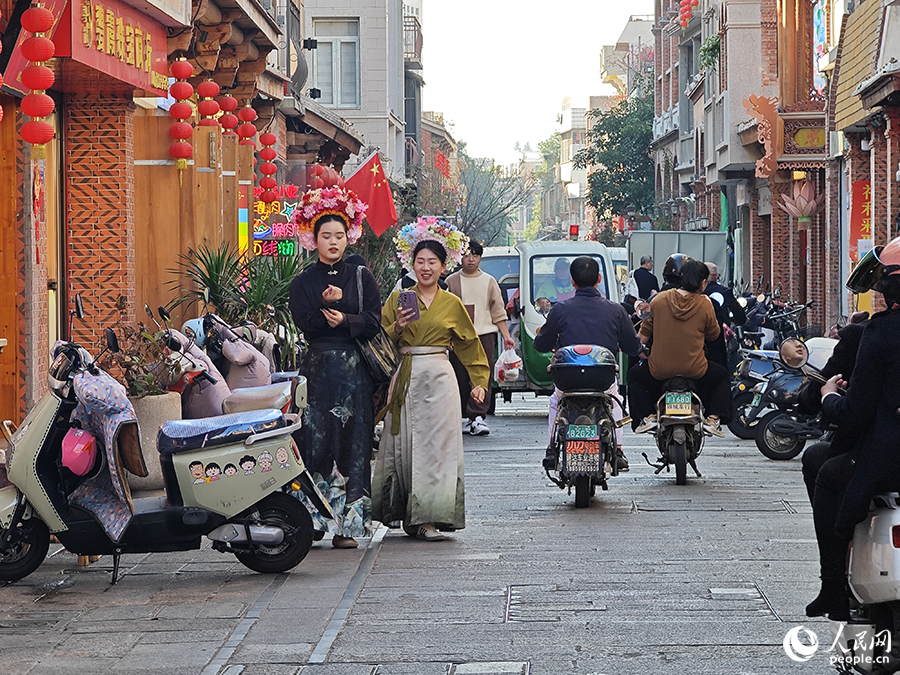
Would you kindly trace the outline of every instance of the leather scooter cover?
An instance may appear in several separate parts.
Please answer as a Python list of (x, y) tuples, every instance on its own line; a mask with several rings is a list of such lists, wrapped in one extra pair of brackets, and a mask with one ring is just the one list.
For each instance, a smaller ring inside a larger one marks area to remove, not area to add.
[(223, 412), (231, 413), (272, 408), (281, 409), (291, 400), (291, 381), (265, 386), (236, 389), (223, 401)]

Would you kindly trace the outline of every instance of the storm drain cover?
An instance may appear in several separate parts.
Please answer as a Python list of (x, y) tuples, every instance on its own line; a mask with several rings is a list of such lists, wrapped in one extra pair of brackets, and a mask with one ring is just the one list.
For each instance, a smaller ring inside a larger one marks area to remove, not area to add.
[(505, 623), (532, 622), (561, 622), (571, 620), (589, 613), (606, 611), (606, 605), (598, 601), (598, 588), (565, 588), (558, 585), (514, 585), (507, 587), (507, 597)]
[(448, 671), (448, 675), (530, 675), (530, 662), (469, 662), (467, 663), (451, 665)]

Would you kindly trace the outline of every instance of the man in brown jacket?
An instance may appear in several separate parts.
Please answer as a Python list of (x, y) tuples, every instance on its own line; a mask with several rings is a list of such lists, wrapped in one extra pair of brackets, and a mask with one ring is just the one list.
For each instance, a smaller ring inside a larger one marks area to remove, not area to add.
[[(507, 316), (501, 291), (496, 280), (479, 268), (484, 248), (478, 241), (471, 241), (467, 252), (462, 260), (462, 270), (447, 277), (446, 281), (449, 291), (461, 298), (473, 321), (493, 373), (495, 361), (497, 330), (503, 337), (504, 349), (515, 349), (515, 343), (510, 335), (506, 322)], [(490, 382), (484, 398), (480, 404), (469, 396), (465, 409), (468, 415), (467, 430), (471, 435), (486, 435), (491, 433), (484, 420), (493, 395)]]
[(709, 416), (703, 427), (708, 433), (723, 437), (720, 422), (730, 420), (731, 406), (728, 371), (718, 364), (708, 361), (704, 352), (704, 341), (717, 339), (721, 330), (711, 301), (703, 293), (709, 271), (704, 263), (690, 259), (683, 265), (680, 288), (673, 288), (656, 295), (651, 302), (651, 316), (643, 322), (638, 336), (645, 345), (653, 338), (653, 347), (649, 359), (629, 371), (629, 397), (633, 419), (633, 428), (637, 433), (649, 431), (656, 426), (655, 405), (662, 392), (663, 382), (676, 375), (680, 375), (696, 381), (697, 391)]

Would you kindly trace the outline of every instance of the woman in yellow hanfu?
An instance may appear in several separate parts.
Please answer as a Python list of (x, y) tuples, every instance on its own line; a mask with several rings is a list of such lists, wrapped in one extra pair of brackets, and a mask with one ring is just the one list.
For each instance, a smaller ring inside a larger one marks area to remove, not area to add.
[[(412, 233), (416, 240), (397, 245), (401, 261), (415, 272), (418, 283), (412, 289), (417, 295), (420, 318), (413, 320), (414, 310), (398, 310), (399, 289), (392, 293), (382, 309), (382, 325), (399, 346), (403, 358), (392, 382), (382, 436), (372, 482), (373, 518), (389, 525), (401, 520), (407, 533), (424, 541), (439, 541), (447, 538), (438, 530), (451, 531), (465, 527), (464, 470), (461, 418), (462, 414), (458, 386), (448, 355), (451, 347), (467, 369), (473, 386), (472, 397), (483, 400), (490, 373), (487, 360), (471, 319), (458, 297), (439, 288), (438, 281), (448, 262), (460, 258), (467, 239), (453, 227), (435, 219), (420, 219)], [(398, 236), (398, 240), (410, 234), (407, 227)]]

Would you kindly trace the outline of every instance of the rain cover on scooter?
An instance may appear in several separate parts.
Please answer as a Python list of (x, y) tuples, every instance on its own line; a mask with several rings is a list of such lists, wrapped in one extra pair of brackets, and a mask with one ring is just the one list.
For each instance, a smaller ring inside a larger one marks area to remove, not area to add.
[(119, 542), (133, 516), (133, 506), (129, 487), (125, 477), (125, 469), (139, 476), (147, 476), (148, 472), (141, 453), (137, 422), (134, 409), (123, 386), (102, 370), (95, 375), (86, 370), (74, 376), (73, 383), (78, 402), (71, 418), (80, 422), (82, 427), (100, 440), (105, 458), (104, 469), (76, 489), (69, 498), (71, 503), (87, 510), (95, 516), (113, 542)]

